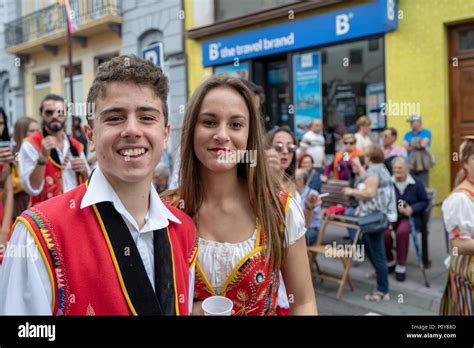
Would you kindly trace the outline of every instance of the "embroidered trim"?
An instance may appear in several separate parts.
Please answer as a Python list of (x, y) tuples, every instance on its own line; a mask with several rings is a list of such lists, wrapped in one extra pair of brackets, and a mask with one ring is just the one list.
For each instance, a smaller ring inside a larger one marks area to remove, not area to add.
[[(57, 285), (57, 289), (58, 307), (56, 315), (63, 315), (69, 313), (69, 302), (65, 300), (69, 298), (69, 287), (66, 275), (64, 271), (64, 261), (55, 236), (54, 230), (45, 216), (39, 211), (34, 208), (24, 211), (24, 214), (30, 217), (36, 224), (42, 236), (48, 250), (48, 252), (51, 258), (54, 269), (54, 274)], [(27, 220), (23, 218), (23, 222), (27, 222), (29, 226), (29, 222)], [(36, 241), (41, 251), (42, 249), (41, 245)], [(53, 294), (53, 305), (55, 299)]]
[(175, 311), (176, 315), (180, 316), (179, 303), (178, 298), (179, 300), (177, 285), (176, 281), (175, 262), (174, 254), (173, 249), (172, 239), (171, 239), (168, 227), (166, 229), (170, 245), (172, 262), (174, 290), (175, 294)]

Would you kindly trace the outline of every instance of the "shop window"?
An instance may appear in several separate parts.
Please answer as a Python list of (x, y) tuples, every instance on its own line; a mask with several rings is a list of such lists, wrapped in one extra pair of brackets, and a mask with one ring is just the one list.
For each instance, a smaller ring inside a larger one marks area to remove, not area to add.
[(349, 57), (350, 55), (350, 61), (349, 59), (350, 64), (362, 64), (363, 51), (360, 49), (351, 49), (350, 52)]
[[(386, 126), (386, 121), (383, 109), (385, 102), (385, 74), (383, 48), (383, 37), (382, 37), (325, 47), (329, 59), (322, 69), (323, 119), (325, 128), (340, 133), (357, 131), (355, 124), (357, 119), (362, 115), (366, 115), (371, 119), (374, 139), (378, 137), (378, 132)], [(345, 60), (349, 51), (349, 61)], [(357, 65), (357, 69), (353, 69), (354, 65)]]

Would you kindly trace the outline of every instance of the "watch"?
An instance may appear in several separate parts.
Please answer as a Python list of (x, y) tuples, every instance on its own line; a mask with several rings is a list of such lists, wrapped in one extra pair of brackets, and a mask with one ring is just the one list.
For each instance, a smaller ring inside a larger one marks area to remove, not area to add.
[(43, 166), (47, 164), (47, 160), (41, 160), (39, 157), (38, 160), (36, 162), (37, 164)]

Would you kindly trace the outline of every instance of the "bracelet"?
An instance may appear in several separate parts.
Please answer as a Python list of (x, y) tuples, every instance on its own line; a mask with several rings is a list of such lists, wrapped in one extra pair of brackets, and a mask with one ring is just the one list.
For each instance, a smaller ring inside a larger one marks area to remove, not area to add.
[(41, 160), (39, 157), (36, 163), (39, 165), (43, 166), (47, 164), (47, 160)]

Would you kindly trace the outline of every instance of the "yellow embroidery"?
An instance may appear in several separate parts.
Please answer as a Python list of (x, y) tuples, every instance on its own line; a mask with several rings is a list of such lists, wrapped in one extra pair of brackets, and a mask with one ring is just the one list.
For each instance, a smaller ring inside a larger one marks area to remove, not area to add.
[(90, 303), (87, 308), (86, 315), (87, 316), (96, 316), (95, 312), (92, 306), (91, 305)]

